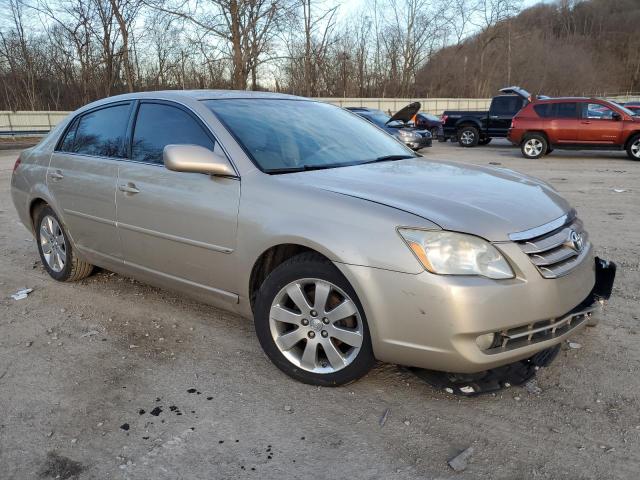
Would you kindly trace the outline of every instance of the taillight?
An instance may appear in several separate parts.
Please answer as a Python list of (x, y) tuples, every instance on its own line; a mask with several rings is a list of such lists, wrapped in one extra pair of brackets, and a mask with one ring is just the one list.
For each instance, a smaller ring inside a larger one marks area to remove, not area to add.
[(443, 124), (445, 124), (448, 118), (448, 116), (443, 114), (440, 119), (440, 122)]
[(14, 174), (20, 165), (21, 163), (21, 161), (20, 157), (18, 157), (15, 163), (13, 169)]

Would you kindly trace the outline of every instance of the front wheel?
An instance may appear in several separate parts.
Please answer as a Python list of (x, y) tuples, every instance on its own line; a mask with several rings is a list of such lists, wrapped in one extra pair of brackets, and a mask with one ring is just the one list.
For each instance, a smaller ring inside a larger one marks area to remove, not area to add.
[(629, 141), (626, 149), (629, 157), (633, 160), (640, 161), (640, 134), (635, 134)]
[(254, 315), (256, 333), (263, 349), (272, 362), (285, 373), (295, 379), (305, 383), (324, 386), (339, 386), (354, 381), (366, 374), (374, 364), (374, 360), (369, 331), (363, 309), (352, 287), (338, 269), (330, 262), (317, 254), (305, 253), (291, 258), (280, 265), (269, 275), (260, 288), (256, 300)]
[(546, 139), (543, 135), (537, 134), (531, 134), (526, 136), (521, 145), (521, 152), (524, 157), (528, 159), (538, 159), (546, 153), (548, 148), (548, 144)]
[(477, 128), (473, 126), (465, 126), (460, 129), (458, 133), (458, 140), (459, 144), (463, 147), (473, 147), (478, 145), (479, 139), (479, 132)]

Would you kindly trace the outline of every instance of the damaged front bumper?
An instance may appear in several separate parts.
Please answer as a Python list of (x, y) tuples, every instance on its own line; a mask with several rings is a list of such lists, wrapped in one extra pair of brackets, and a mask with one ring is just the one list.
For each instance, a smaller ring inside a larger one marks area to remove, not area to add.
[(489, 355), (498, 354), (538, 343), (563, 337), (584, 324), (593, 326), (598, 323), (606, 301), (610, 298), (616, 274), (616, 264), (596, 257), (595, 262), (595, 284), (589, 295), (579, 304), (566, 314), (558, 318), (540, 321), (515, 328), (495, 332), (495, 339), (490, 348), (483, 352)]

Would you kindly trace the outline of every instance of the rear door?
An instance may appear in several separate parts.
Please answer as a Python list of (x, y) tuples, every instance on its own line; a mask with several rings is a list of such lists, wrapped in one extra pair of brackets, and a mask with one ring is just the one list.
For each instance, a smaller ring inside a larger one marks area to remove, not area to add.
[(544, 127), (551, 144), (575, 144), (580, 142), (579, 135), (580, 123), (579, 114), (581, 102), (569, 101), (564, 102), (544, 103), (535, 105), (534, 109), (538, 115), (545, 119)]
[(615, 120), (615, 111), (607, 105), (596, 102), (584, 102), (582, 105), (580, 129), (579, 133), (580, 143), (596, 145), (614, 145), (622, 143), (623, 122), (620, 113)]
[(488, 125), (487, 131), (489, 136), (496, 137), (506, 136), (508, 129), (510, 128), (511, 122), (516, 113), (525, 105), (526, 101), (521, 96), (513, 95), (502, 96), (494, 97), (490, 107)]
[(164, 167), (162, 155), (165, 146), (171, 144), (198, 145), (224, 154), (211, 133), (195, 115), (185, 107), (170, 102), (152, 101), (140, 101), (133, 128), (130, 161), (119, 162), (117, 201), (117, 219), (126, 263), (144, 272), (186, 285), (205, 288), (209, 293), (217, 294), (227, 300), (233, 301), (238, 298), (228, 293), (234, 291), (232, 253), (235, 249), (237, 218), (240, 194), (240, 179), (217, 177), (211, 175), (170, 171)]
[(116, 220), (115, 196), (118, 166), (118, 160), (124, 158), (125, 135), (132, 102), (123, 102), (98, 108), (80, 115), (73, 121), (53, 153), (47, 173), (47, 184), (54, 197), (55, 205), (61, 215), (69, 233), (77, 247), (87, 255), (98, 255), (120, 260), (122, 256), (119, 239), (115, 224)]

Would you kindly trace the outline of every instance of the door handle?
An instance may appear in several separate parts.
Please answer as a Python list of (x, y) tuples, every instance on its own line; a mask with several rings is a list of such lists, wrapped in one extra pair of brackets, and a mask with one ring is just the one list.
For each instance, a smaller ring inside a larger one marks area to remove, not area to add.
[(580, 123), (585, 124), (591, 124), (591, 121), (583, 121)]
[(499, 119), (500, 117), (496, 115), (492, 115), (491, 114), (490, 119)]
[(119, 190), (125, 193), (132, 194), (136, 194), (140, 192), (140, 190), (136, 187), (134, 183), (130, 182), (127, 184), (122, 184), (118, 186)]
[(48, 173), (49, 178), (53, 180), (59, 180), (65, 177), (64, 176), (61, 170), (58, 169), (54, 171)]

